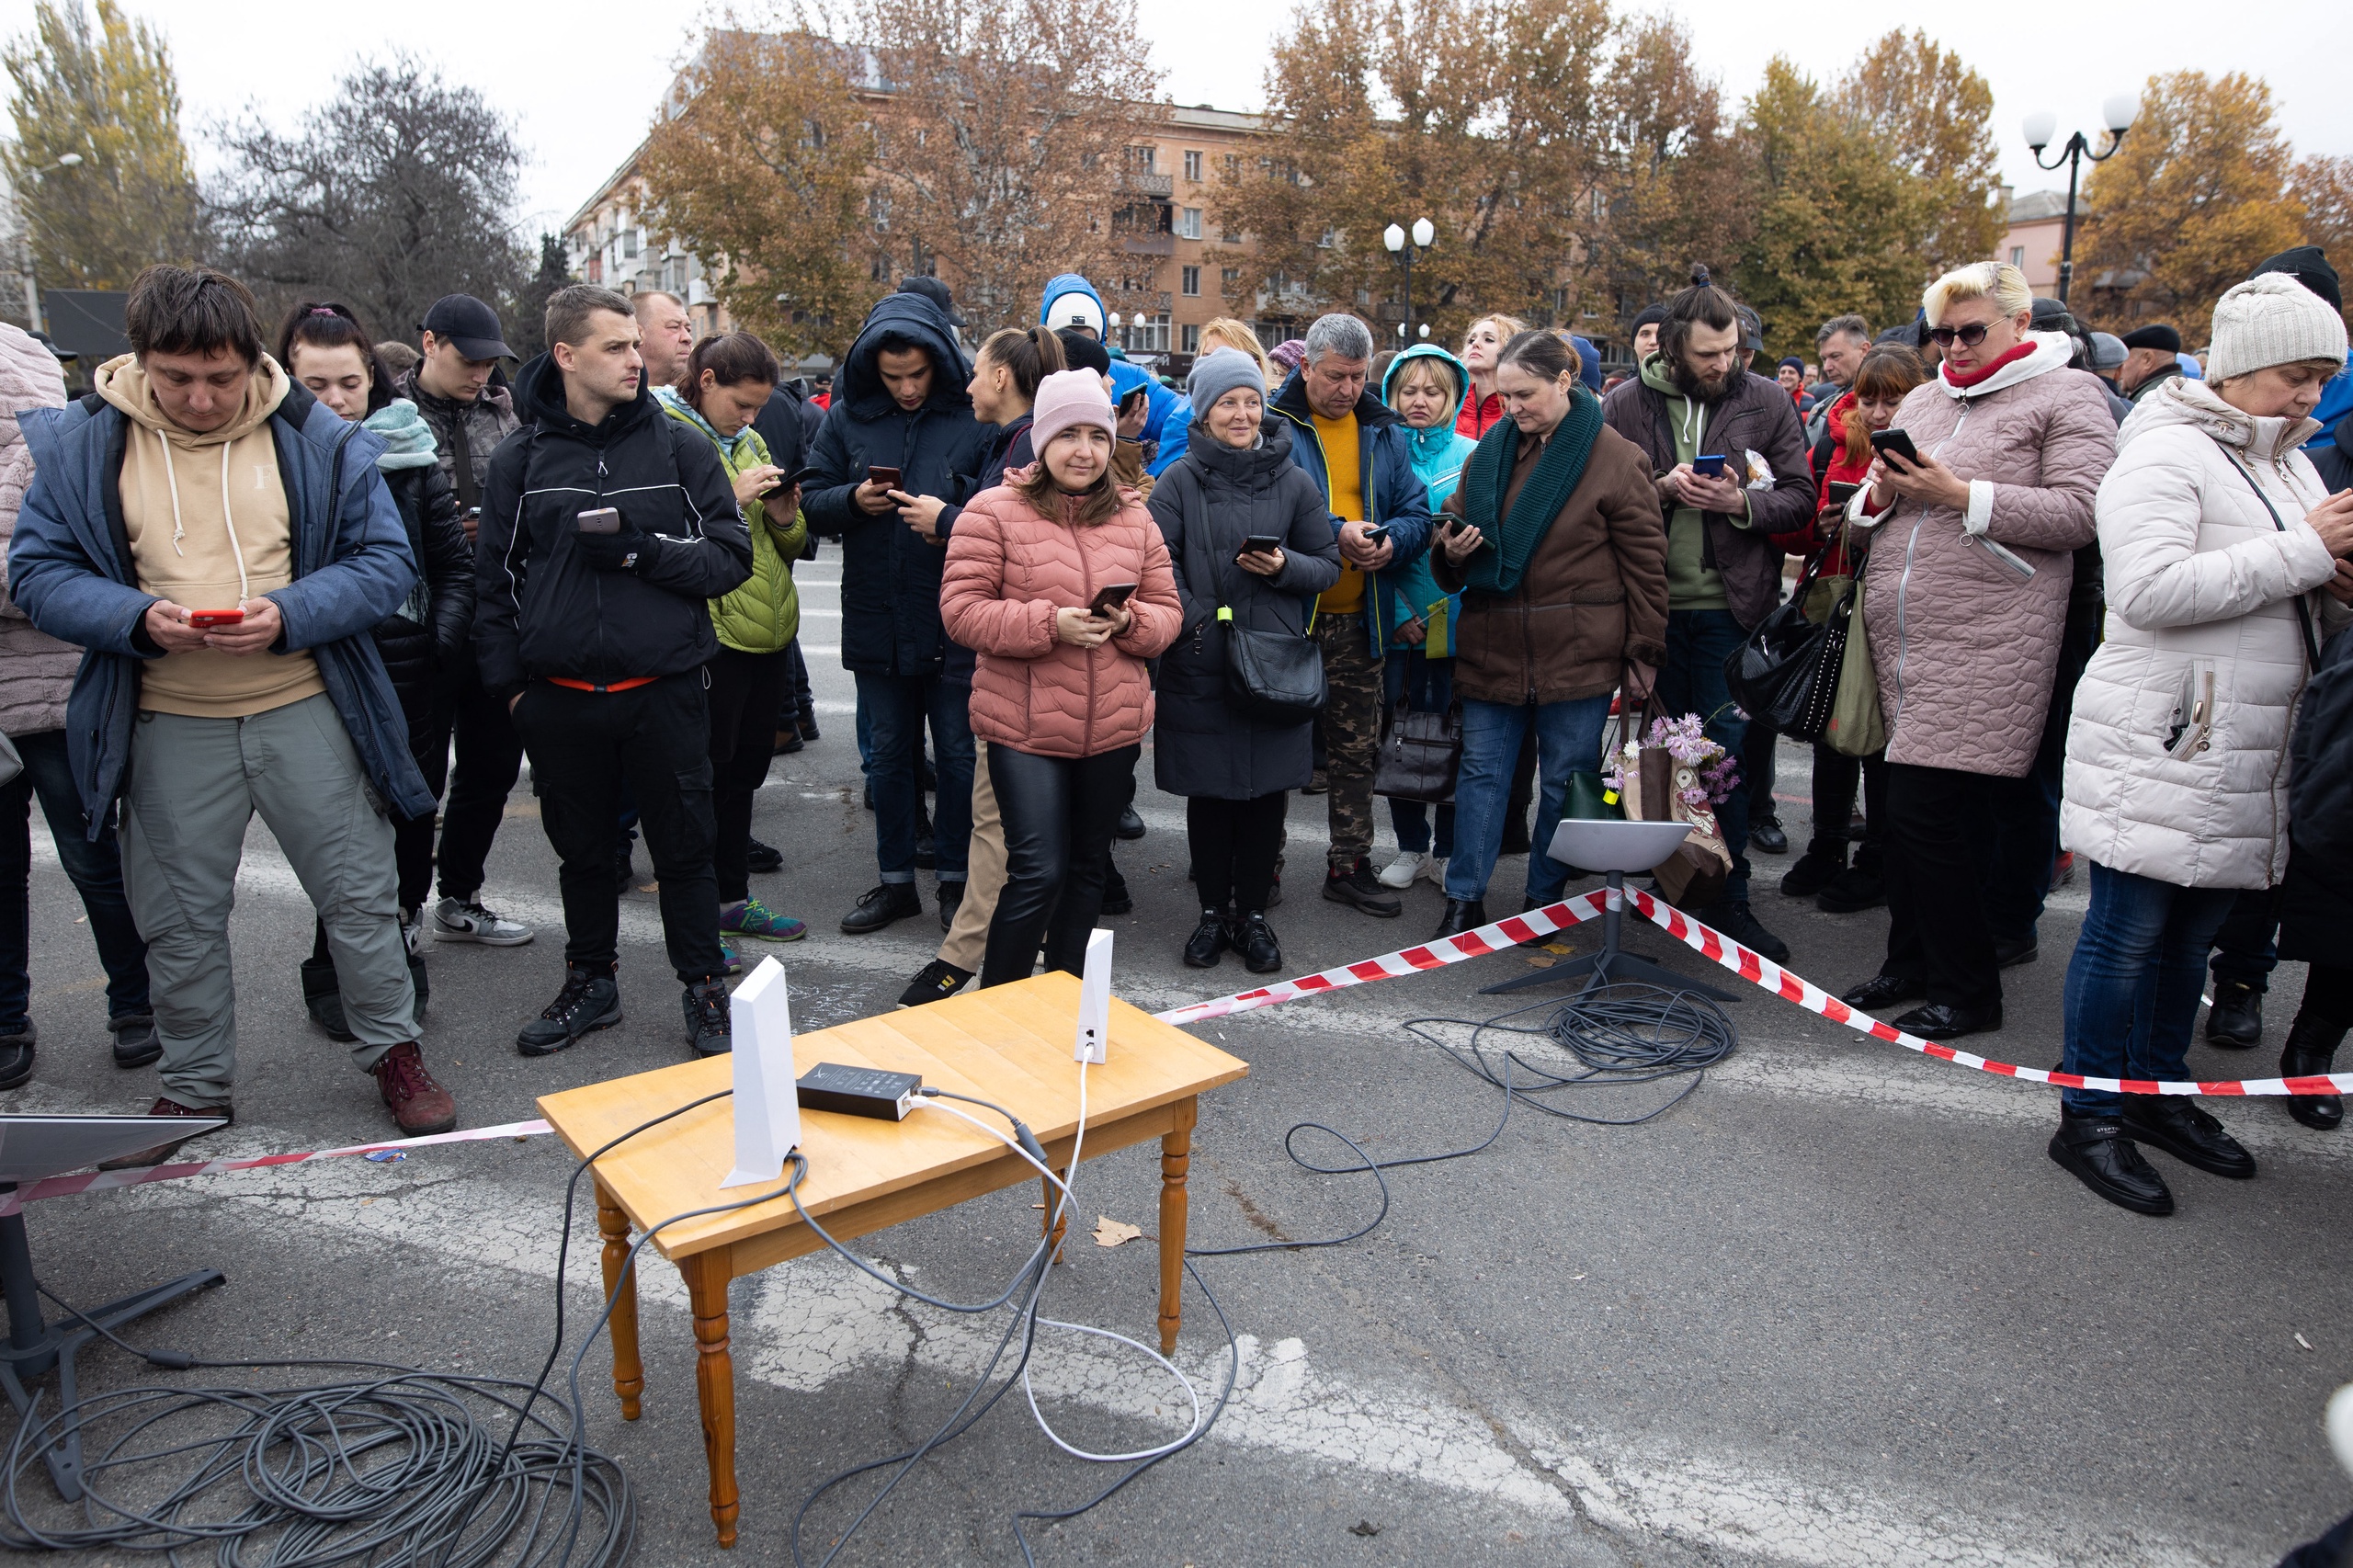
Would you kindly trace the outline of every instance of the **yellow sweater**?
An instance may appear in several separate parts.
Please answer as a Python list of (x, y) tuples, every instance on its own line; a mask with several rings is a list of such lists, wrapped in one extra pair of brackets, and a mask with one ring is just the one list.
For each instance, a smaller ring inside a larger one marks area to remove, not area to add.
[[(227, 609), (292, 582), (290, 511), (280, 476), (269, 419), (290, 385), (280, 368), (266, 355), (247, 383), (243, 405), (223, 427), (200, 434), (182, 430), (166, 416), (136, 358), (125, 355), (98, 368), (95, 390), (131, 420), (120, 479), (124, 518), (139, 588), (190, 609)], [(315, 661), (308, 652), (236, 655), (210, 648), (173, 653), (143, 664), (141, 691), (142, 709), (199, 717), (245, 718), (324, 691)]]

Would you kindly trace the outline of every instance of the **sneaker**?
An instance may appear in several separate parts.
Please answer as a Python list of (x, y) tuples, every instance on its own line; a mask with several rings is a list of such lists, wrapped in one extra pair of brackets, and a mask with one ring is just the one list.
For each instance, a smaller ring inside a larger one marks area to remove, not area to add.
[(340, 994), (338, 979), (333, 961), (307, 958), (300, 964), (300, 981), (308, 1017), (330, 1038), (342, 1042), (353, 1042), (357, 1038), (349, 1028)]
[(1724, 936), (1778, 964), (1786, 962), (1790, 956), (1789, 945), (1756, 921), (1746, 900), (1722, 902), (1695, 912), (1697, 918)]
[(1430, 858), (1427, 853), (1407, 850), (1400, 852), (1377, 877), (1379, 886), (1400, 891), (1409, 888), (1423, 871)]
[(1328, 792), (1328, 782), (1326, 771), (1322, 768), (1315, 768), (1312, 770), (1310, 782), (1301, 790), (1302, 795), (1321, 795)]
[(922, 904), (919, 892), (912, 882), (887, 882), (879, 885), (861, 897), (852, 911), (842, 918), (839, 928), (846, 934), (859, 935), (880, 931), (898, 920), (922, 914)]
[(1229, 935), (1230, 944), (1243, 955), (1245, 967), (1250, 972), (1260, 974), (1274, 972), (1283, 967), (1283, 958), (1279, 943), (1263, 912), (1254, 911), (1245, 915)]
[(1423, 879), (1442, 889), (1444, 884), (1447, 867), (1447, 858), (1432, 854), (1425, 858), (1420, 873)]
[(740, 903), (722, 906), (720, 923), (722, 933), (757, 937), (779, 942), (797, 941), (806, 937), (808, 928), (803, 921), (769, 911), (756, 895)]
[(369, 1071), (378, 1081), (382, 1099), (404, 1136), (419, 1137), (454, 1131), (458, 1119), (454, 1097), (436, 1081), (424, 1064), (417, 1043), (404, 1042), (390, 1049)]
[(32, 1076), (35, 1063), (36, 1030), (32, 1022), (28, 1019), (21, 1030), (0, 1034), (0, 1092), (22, 1087)]
[(688, 1042), (699, 1055), (706, 1057), (728, 1053), (732, 1049), (730, 994), (722, 982), (709, 980), (684, 987), (682, 1004)]
[(534, 929), (506, 918), (475, 900), (444, 896), (438, 903), (430, 918), (430, 933), (436, 941), (468, 941), (496, 947), (525, 945), (534, 940)]
[(418, 958), (423, 950), (424, 936), (422, 926), (422, 910), (419, 905), (398, 909), (397, 917), (405, 953), (413, 960)]
[(163, 1050), (155, 1020), (152, 1014), (139, 1013), (109, 1018), (108, 1027), (114, 1036), (113, 1061), (118, 1069), (131, 1070), (145, 1066), (159, 1059)]
[(963, 880), (938, 882), (937, 889), (939, 920), (943, 933), (951, 930), (965, 893), (967, 884)]
[(1201, 913), (1200, 921), (1182, 949), (1182, 960), (1188, 968), (1201, 969), (1215, 967), (1230, 943), (1227, 914), (1221, 909), (1205, 907)]
[(1809, 898), (1819, 894), (1846, 872), (1844, 844), (1828, 852), (1810, 847), (1791, 867), (1780, 881), (1780, 891), (1786, 897)]
[(936, 959), (924, 968), (898, 999), (899, 1007), (911, 1007), (944, 999), (956, 994), (972, 978), (973, 972)]
[(1115, 826), (1115, 835), (1118, 839), (1131, 841), (1140, 839), (1145, 835), (1147, 828), (1140, 815), (1131, 804), (1123, 809)]
[(754, 837), (749, 841), (746, 857), (747, 869), (753, 873), (770, 874), (780, 871), (783, 867), (783, 857), (778, 849)]
[(730, 975), (739, 975), (742, 971), (742, 962), (740, 954), (724, 934), (720, 938), (722, 965), (726, 973)]
[[(97, 1168), (103, 1171), (142, 1168), (162, 1164), (191, 1139), (220, 1129), (207, 1129), (173, 1137), (137, 1151), (99, 1163)], [(194, 1107), (160, 1096), (146, 1113), (149, 1117), (183, 1119), (219, 1118), (226, 1124), (233, 1124), (233, 1111), (228, 1104), (213, 1107)]]
[(1351, 905), (1362, 913), (1380, 918), (1396, 917), (1402, 914), (1402, 902), (1381, 887), (1370, 869), (1369, 860), (1360, 857), (1352, 868), (1345, 871), (1336, 868), (1329, 869), (1324, 887), (1324, 898)]
[(545, 1056), (568, 1048), (586, 1034), (623, 1021), (615, 976), (568, 965), (565, 981), (556, 998), (517, 1035), (517, 1051), (529, 1057)]

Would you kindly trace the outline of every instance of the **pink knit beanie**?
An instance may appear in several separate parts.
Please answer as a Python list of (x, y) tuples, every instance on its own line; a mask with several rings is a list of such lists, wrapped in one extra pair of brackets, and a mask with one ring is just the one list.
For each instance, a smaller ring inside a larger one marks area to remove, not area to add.
[(1062, 431), (1076, 425), (1096, 425), (1116, 440), (1116, 418), (1101, 375), (1091, 370), (1074, 369), (1051, 373), (1040, 382), (1033, 403), (1033, 423), (1030, 433), (1031, 448), (1041, 459), (1049, 443)]

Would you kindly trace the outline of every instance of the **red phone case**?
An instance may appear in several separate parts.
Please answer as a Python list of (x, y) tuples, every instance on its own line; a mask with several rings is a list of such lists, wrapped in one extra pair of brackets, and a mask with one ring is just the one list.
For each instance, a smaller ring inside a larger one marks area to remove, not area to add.
[(195, 629), (207, 630), (241, 624), (245, 613), (241, 609), (199, 610), (190, 612), (189, 624)]

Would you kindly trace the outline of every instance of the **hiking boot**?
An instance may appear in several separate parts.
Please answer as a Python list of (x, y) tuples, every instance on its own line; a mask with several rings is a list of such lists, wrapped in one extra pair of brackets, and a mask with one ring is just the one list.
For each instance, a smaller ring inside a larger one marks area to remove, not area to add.
[(745, 936), (780, 942), (797, 941), (807, 936), (807, 926), (799, 919), (769, 911), (755, 895), (741, 903), (722, 906), (720, 923), (722, 933)]
[[(99, 1163), (97, 1168), (103, 1171), (142, 1168), (165, 1163), (188, 1141), (218, 1129), (206, 1129), (174, 1136), (142, 1149)], [(158, 1096), (146, 1114), (151, 1117), (178, 1119), (218, 1118), (225, 1124), (233, 1124), (233, 1112), (229, 1105), (208, 1108), (188, 1106), (165, 1096)]]
[(496, 947), (525, 945), (534, 940), (534, 929), (505, 917), (472, 898), (444, 897), (438, 903), (430, 917), (429, 931), (435, 941), (468, 941)]
[(421, 1137), (454, 1131), (459, 1118), (453, 1096), (435, 1080), (424, 1063), (416, 1042), (404, 1042), (390, 1049), (369, 1071), (377, 1080), (381, 1096), (404, 1136)]
[(340, 994), (336, 972), (332, 960), (304, 959), (300, 965), (301, 985), (309, 1018), (332, 1039), (347, 1043), (357, 1039), (349, 1028)]
[(32, 1076), (35, 1063), (36, 1028), (28, 1019), (20, 1030), (0, 1034), (0, 1092), (22, 1087)]
[(565, 980), (556, 998), (517, 1034), (517, 1051), (528, 1057), (542, 1056), (567, 1049), (587, 1033), (618, 1024), (623, 1019), (616, 979), (611, 973), (568, 966)]
[(163, 1050), (155, 1020), (151, 1013), (137, 1013), (109, 1018), (108, 1027), (114, 1035), (113, 1060), (118, 1069), (131, 1070), (145, 1066), (159, 1059)]
[(1381, 885), (1370, 869), (1369, 859), (1359, 857), (1353, 867), (1344, 871), (1336, 867), (1328, 869), (1323, 892), (1325, 899), (1348, 904), (1367, 915), (1382, 918), (1394, 917), (1402, 914), (1402, 901)]
[(922, 914), (921, 895), (911, 882), (885, 882), (870, 891), (840, 922), (840, 929), (844, 934), (859, 935), (880, 931), (898, 920)]
[(769, 874), (780, 871), (783, 867), (783, 857), (778, 849), (754, 837), (749, 841), (746, 855), (747, 870), (756, 874)]
[(732, 1050), (730, 992), (722, 982), (713, 979), (685, 986), (681, 996), (688, 1044), (700, 1056), (724, 1055)]
[(910, 1007), (945, 999), (956, 994), (972, 978), (973, 972), (936, 959), (924, 968), (899, 998), (898, 1006)]

